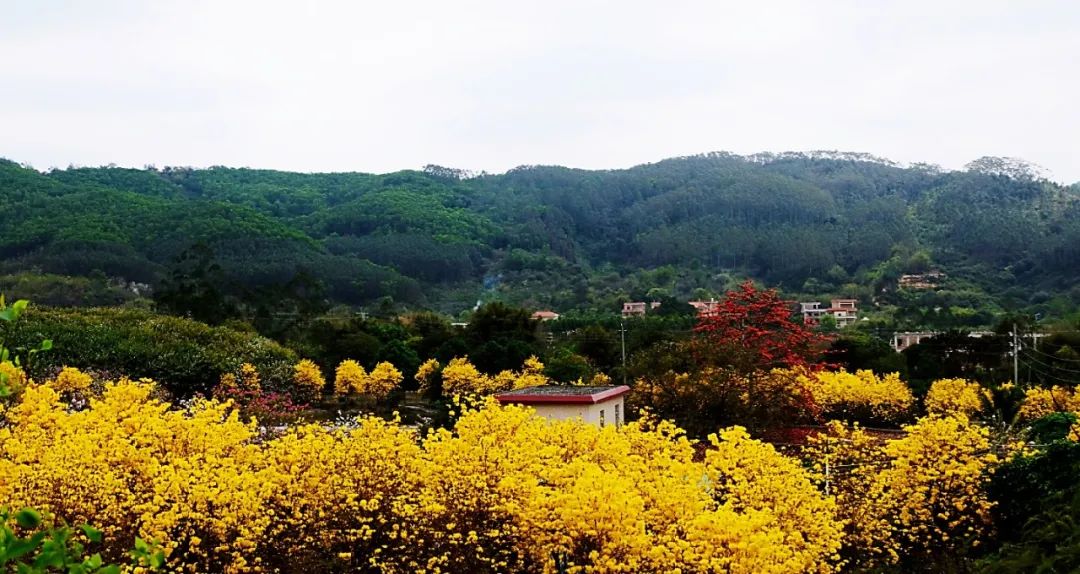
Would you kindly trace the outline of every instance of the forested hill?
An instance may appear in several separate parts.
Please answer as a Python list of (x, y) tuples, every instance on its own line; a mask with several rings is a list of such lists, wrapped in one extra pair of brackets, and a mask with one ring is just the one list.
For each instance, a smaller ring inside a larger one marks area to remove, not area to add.
[(180, 254), (203, 242), (231, 286), (285, 284), (299, 274), (320, 281), (332, 301), (360, 305), (391, 297), (395, 303), (459, 312), (481, 299), (497, 298), (538, 307), (612, 309), (620, 298), (669, 295), (683, 298), (716, 294), (744, 274), (799, 295), (851, 294), (887, 305), (901, 273), (940, 270), (949, 276), (934, 295), (949, 299), (943, 305), (976, 312), (1017, 307), (1055, 313), (1080, 303), (1080, 190), (1034, 177), (1022, 167), (991, 159), (979, 160), (964, 171), (948, 172), (926, 166), (902, 167), (860, 154), (787, 154), (744, 157), (721, 153), (671, 159), (621, 170), (594, 171), (542, 166), (520, 167), (504, 174), (471, 176), (441, 167), (379, 175), (355, 173), (307, 174), (236, 168), (187, 169), (72, 168), (44, 173), (0, 160), (0, 247), (2, 274), (26, 271), (81, 276), (105, 276), (155, 284), (179, 265)]

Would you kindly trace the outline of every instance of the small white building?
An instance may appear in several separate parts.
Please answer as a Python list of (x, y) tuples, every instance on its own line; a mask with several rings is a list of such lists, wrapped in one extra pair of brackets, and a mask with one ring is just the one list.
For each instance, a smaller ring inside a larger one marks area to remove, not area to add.
[(494, 396), (501, 404), (522, 404), (534, 408), (539, 415), (552, 420), (580, 419), (587, 423), (603, 427), (608, 425), (621, 426), (625, 420), (625, 396), (631, 389), (627, 386), (577, 386), (546, 385), (508, 391)]

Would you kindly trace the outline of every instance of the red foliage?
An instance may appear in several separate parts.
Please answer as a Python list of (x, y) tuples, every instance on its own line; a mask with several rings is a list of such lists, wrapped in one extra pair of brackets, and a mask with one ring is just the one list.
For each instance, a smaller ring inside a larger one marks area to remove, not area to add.
[(217, 388), (214, 393), (214, 397), (220, 400), (232, 400), (244, 419), (253, 417), (262, 425), (276, 426), (294, 422), (306, 405), (294, 403), (291, 396), (285, 393), (263, 391), (259, 390), (223, 389)]
[(720, 360), (743, 371), (798, 367), (817, 369), (823, 367), (820, 358), (827, 339), (793, 317), (793, 302), (782, 300), (774, 289), (758, 290), (749, 279), (736, 290), (728, 292), (713, 312), (701, 316), (695, 330), (704, 344), (711, 360)]

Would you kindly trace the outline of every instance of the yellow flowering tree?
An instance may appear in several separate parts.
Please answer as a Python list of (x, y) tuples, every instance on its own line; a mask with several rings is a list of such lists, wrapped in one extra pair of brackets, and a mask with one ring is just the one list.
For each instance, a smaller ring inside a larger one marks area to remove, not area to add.
[(819, 420), (820, 408), (814, 399), (809, 381), (802, 370), (790, 369), (775, 369), (747, 374), (724, 368), (706, 368), (690, 373), (670, 371), (637, 380), (631, 398), (636, 406), (648, 408), (663, 417), (679, 421), (680, 425), (694, 436), (703, 438), (715, 431), (718, 425), (735, 423), (758, 430), (774, 426), (813, 423)]
[(905, 428), (907, 435), (902, 439), (891, 442), (885, 448), (885, 453), (892, 463), (880, 473), (879, 480), (887, 487), (880, 503), (891, 518), (895, 533), (910, 554), (927, 556), (943, 564), (955, 557), (965, 555), (991, 527), (991, 506), (985, 490), (989, 475), (1000, 461), (990, 450), (989, 430), (962, 417), (927, 417)]
[(413, 379), (417, 382), (421, 394), (426, 395), (436, 394), (437, 388), (439, 384), (439, 375), (441, 368), (440, 362), (433, 358), (430, 358), (420, 365)]
[(512, 387), (516, 389), (545, 385), (551, 381), (543, 373), (545, 366), (535, 355), (529, 357), (524, 361), (522, 371), (515, 373), (515, 379), (513, 382)]
[(86, 410), (71, 412), (50, 386), (29, 384), (20, 402), (4, 414), (5, 424), (0, 426), (0, 500), (41, 509), (71, 524), (92, 518), (106, 530), (103, 558), (122, 558), (134, 536), (160, 541), (170, 567), (183, 572), (360, 571), (397, 573), (494, 572), (761, 572), (833, 572), (841, 531), (832, 500), (814, 489), (804, 468), (736, 428), (721, 432), (702, 461), (683, 433), (668, 423), (648, 421), (601, 429), (578, 421), (548, 422), (526, 407), (501, 407), (491, 400), (462, 414), (454, 428), (435, 431), (422, 439), (395, 423), (367, 417), (333, 429), (308, 424), (267, 439), (225, 403), (200, 400), (180, 410), (154, 397), (153, 382), (125, 380), (108, 384)]
[(384, 398), (400, 385), (403, 379), (403, 374), (389, 362), (380, 362), (372, 370), (367, 379), (367, 385), (364, 393), (377, 398)]
[[(550, 380), (542, 373), (544, 365), (533, 355), (526, 360), (521, 371), (502, 371), (493, 376), (482, 373), (465, 358), (453, 358), (441, 371), (442, 391), (445, 396), (464, 395), (487, 395), (507, 390), (549, 384)], [(422, 374), (425, 381), (438, 369), (438, 362), (430, 362), (422, 365), (418, 377)]]
[(884, 564), (892, 564), (898, 561), (901, 548), (889, 514), (884, 512), (883, 499), (886, 485), (879, 477), (881, 471), (891, 463), (884, 449), (885, 441), (869, 434), (856, 423), (850, 426), (835, 420), (827, 423), (822, 432), (810, 436), (802, 455), (809, 461), (812, 478), (821, 490), (836, 498), (837, 517), (844, 524), (843, 565), (870, 568)]
[(806, 453), (818, 484), (828, 484), (840, 507), (839, 517), (846, 521), (844, 555), (848, 564), (869, 567), (885, 564), (936, 564), (944, 569), (961, 561), (990, 529), (992, 504), (985, 492), (989, 477), (1000, 461), (992, 451), (988, 429), (969, 421), (966, 417), (930, 416), (904, 427), (904, 437), (888, 441), (876, 441), (859, 429), (831, 423), (823, 434), (812, 439)]
[[(836, 520), (835, 501), (831, 498), (823, 497), (810, 481), (810, 477), (796, 460), (779, 454), (772, 446), (751, 439), (742, 427), (734, 427), (709, 438), (712, 448), (705, 454), (705, 464), (713, 497), (722, 504), (721, 508), (748, 514), (763, 522), (783, 544), (783, 550), (767, 549), (780, 555), (770, 558), (800, 572), (819, 572), (832, 570), (831, 558), (841, 549), (842, 524)], [(815, 533), (812, 540), (806, 535), (811, 532)]]
[(955, 415), (969, 417), (986, 411), (991, 404), (992, 398), (990, 391), (984, 388), (976, 382), (955, 378), (933, 381), (925, 399), (925, 407), (928, 414), (935, 415)]
[(357, 362), (352, 359), (343, 361), (336, 367), (334, 388), (335, 394), (339, 396), (362, 393), (368, 376), (366, 370)]
[(326, 384), (320, 368), (312, 361), (308, 359), (303, 359), (295, 365), (294, 370), (293, 381), (297, 390), (302, 396), (309, 397), (316, 397), (322, 394)]
[(909, 388), (900, 378), (898, 373), (879, 376), (869, 370), (859, 370), (852, 374), (842, 369), (838, 371), (803, 372), (798, 375), (810, 389), (815, 401), (821, 408), (825, 417), (830, 419), (851, 420), (874, 424), (898, 424), (910, 416), (914, 403), (914, 398)]
[(419, 502), (428, 533), (419, 561), (444, 571), (533, 571), (528, 565), (543, 565), (541, 571), (555, 573), (557, 566), (568, 572), (832, 572), (841, 536), (832, 501), (815, 489), (799, 463), (750, 438), (743, 429), (732, 428), (715, 437), (705, 461), (695, 461), (695, 448), (671, 423), (638, 422), (602, 429), (577, 421), (548, 422), (523, 407), (498, 407), (488, 403), (482, 408), (465, 412), (453, 430), (437, 430), (424, 441), (424, 455), (430, 462)]
[(1080, 412), (1080, 387), (1071, 388), (1060, 386), (1054, 386), (1050, 388), (1038, 387), (1026, 390), (1017, 418), (1023, 422), (1030, 422), (1056, 412)]
[(1000, 463), (993, 451), (987, 428), (971, 422), (965, 416), (927, 416), (904, 428), (904, 436), (888, 440), (873, 437), (857, 426), (849, 427), (836, 422), (829, 423), (820, 434), (810, 438), (804, 454), (809, 461), (814, 481), (836, 497), (839, 518), (845, 525), (842, 554), (843, 564), (862, 569), (872, 569), (883, 564), (938, 564), (944, 569), (960, 562), (990, 529), (990, 502), (986, 490), (990, 474)]
[(423, 461), (417, 439), (411, 430), (375, 417), (363, 417), (350, 428), (326, 429), (316, 425), (301, 426), (270, 442), (265, 449), (265, 475), (275, 480), (276, 488), (263, 502), (265, 513), (277, 517), (266, 530), (257, 556), (265, 557), (261, 565), (271, 571), (304, 572), (342, 571), (346, 572), (397, 571), (397, 565), (406, 563), (419, 539), (417, 531), (407, 528), (409, 517), (418, 510), (414, 502), (421, 487)]

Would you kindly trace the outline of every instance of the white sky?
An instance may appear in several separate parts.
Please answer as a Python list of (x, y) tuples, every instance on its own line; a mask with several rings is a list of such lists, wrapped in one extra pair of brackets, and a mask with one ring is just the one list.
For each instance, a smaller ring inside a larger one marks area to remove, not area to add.
[(623, 167), (673, 156), (720, 150), (737, 152), (831, 149), (868, 152), (904, 162), (926, 161), (954, 169), (982, 155), (1018, 156), (1049, 169), (1054, 180), (1080, 181), (1080, 1), (873, 1), (731, 2), (443, 1), (437, 2), (101, 1), (0, 0), (0, 156), (43, 168), (76, 165), (232, 165), (306, 171), (391, 171), (429, 164), (497, 172), (522, 164), (557, 164), (588, 168)]

